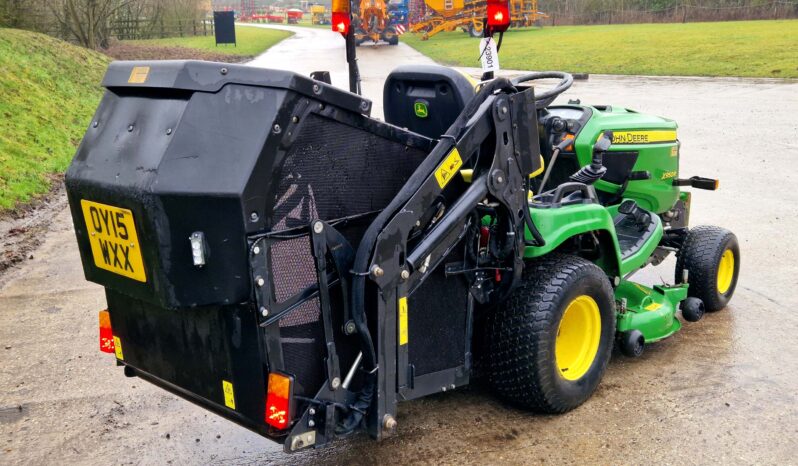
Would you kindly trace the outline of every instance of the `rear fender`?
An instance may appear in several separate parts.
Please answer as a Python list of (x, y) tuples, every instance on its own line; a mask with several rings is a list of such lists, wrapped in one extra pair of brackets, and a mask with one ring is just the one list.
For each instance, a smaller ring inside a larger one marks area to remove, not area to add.
[[(610, 276), (618, 276), (621, 269), (621, 260), (620, 251), (611, 214), (606, 208), (598, 204), (581, 204), (554, 208), (531, 208), (530, 213), (535, 225), (546, 242), (543, 246), (526, 246), (523, 258), (528, 259), (542, 256), (555, 250), (567, 240), (576, 236), (592, 232), (597, 233), (602, 251), (602, 257), (595, 262)], [(528, 229), (525, 234), (528, 241), (533, 239)]]

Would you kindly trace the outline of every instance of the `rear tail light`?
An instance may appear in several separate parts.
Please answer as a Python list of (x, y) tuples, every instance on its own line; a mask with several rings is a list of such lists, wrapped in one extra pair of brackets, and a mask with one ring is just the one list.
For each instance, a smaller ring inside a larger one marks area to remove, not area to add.
[(99, 312), (99, 335), (100, 351), (108, 353), (115, 353), (115, 348), (110, 317), (108, 310), (103, 310)]
[(332, 4), (331, 27), (333, 31), (338, 32), (344, 35), (347, 35), (351, 24), (350, 7), (350, 0), (332, 0)]
[(490, 32), (503, 32), (507, 30), (510, 24), (509, 2), (506, 0), (487, 0), (487, 24)]
[(293, 378), (279, 373), (270, 373), (268, 377), (268, 383), (265, 413), (265, 421), (268, 425), (281, 430), (289, 427), (292, 415), (291, 408), (292, 402)]

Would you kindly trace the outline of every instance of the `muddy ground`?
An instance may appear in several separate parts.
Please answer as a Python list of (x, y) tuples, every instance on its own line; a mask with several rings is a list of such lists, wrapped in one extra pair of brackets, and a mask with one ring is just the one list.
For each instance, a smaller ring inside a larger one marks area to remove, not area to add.
[(202, 60), (229, 63), (237, 63), (249, 61), (254, 57), (225, 54), (204, 50), (175, 46), (163, 46), (132, 44), (128, 42), (112, 41), (107, 49), (102, 50), (102, 52), (117, 60), (170, 60), (185, 59)]
[[(140, 380), (125, 378), (110, 356), (97, 352), (97, 311), (106, 305), (102, 288), (84, 281), (68, 211), (61, 209), (49, 215), (33, 258), (10, 269), (0, 283), (0, 464), (286, 464), (290, 463), (353, 464), (421, 463), (426, 464), (796, 464), (798, 455), (798, 296), (798, 241), (798, 192), (796, 188), (798, 83), (769, 80), (689, 79), (592, 76), (587, 82), (578, 82), (566, 97), (599, 104), (625, 105), (641, 111), (670, 116), (680, 122), (682, 176), (699, 175), (721, 178), (721, 191), (694, 193), (691, 222), (724, 225), (740, 237), (743, 271), (731, 306), (685, 328), (672, 338), (649, 347), (643, 357), (634, 360), (615, 355), (596, 394), (580, 408), (561, 416), (537, 416), (504, 405), (481, 385), (400, 404), (398, 435), (378, 444), (362, 436), (340, 441), (329, 448), (286, 456), (277, 445)], [(339, 38), (321, 29), (304, 29), (257, 60), (255, 65), (291, 67), (304, 73), (325, 67), (336, 70), (333, 82), (344, 87)], [(366, 94), (379, 103), (381, 77), (396, 64), (426, 61), (405, 46), (364, 49), (360, 51)], [(670, 260), (638, 275), (645, 284), (671, 280), (674, 261)]]

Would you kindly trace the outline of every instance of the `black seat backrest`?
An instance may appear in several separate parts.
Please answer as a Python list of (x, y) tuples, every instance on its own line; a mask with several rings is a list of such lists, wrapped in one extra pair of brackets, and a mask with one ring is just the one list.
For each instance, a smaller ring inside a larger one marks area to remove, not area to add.
[(432, 138), (439, 138), (447, 130), (464, 108), (466, 103), (475, 95), (474, 86), (471, 81), (459, 72), (450, 68), (436, 65), (406, 65), (397, 68), (389, 74), (385, 82), (383, 100), (385, 121), (389, 123)]

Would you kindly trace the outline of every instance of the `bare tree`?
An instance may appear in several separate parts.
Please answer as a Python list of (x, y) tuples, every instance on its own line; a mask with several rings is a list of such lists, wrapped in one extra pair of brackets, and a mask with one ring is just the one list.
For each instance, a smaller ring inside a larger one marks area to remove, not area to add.
[(110, 20), (118, 10), (127, 6), (136, 0), (57, 0), (48, 3), (53, 15), (61, 26), (68, 31), (84, 47), (95, 49), (102, 46), (106, 46), (110, 33), (109, 24)]

